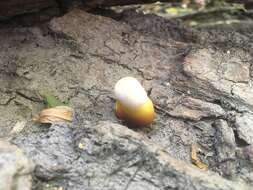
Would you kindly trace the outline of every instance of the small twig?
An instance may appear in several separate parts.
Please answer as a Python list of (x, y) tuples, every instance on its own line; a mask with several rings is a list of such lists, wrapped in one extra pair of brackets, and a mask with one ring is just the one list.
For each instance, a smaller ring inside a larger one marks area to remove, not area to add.
[(143, 165), (143, 161), (142, 161), (139, 166), (138, 166), (136, 170), (127, 183), (123, 190), (127, 190), (129, 187), (131, 183), (136, 176), (138, 172), (139, 172)]
[(169, 113), (170, 112), (157, 105), (154, 105), (155, 109), (163, 113), (172, 117), (174, 117)]

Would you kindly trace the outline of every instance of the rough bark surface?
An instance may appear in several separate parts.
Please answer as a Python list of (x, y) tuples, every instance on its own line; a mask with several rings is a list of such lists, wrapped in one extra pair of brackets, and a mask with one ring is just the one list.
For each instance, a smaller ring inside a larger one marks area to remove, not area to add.
[(11, 145), (10, 143), (0, 140), (0, 180), (0, 189), (3, 190), (27, 190), (31, 189), (32, 185), (31, 174), (34, 168), (33, 167), (33, 163), (29, 160), (27, 158), (24, 154), (19, 148), (14, 145)]
[[(108, 122), (100, 122), (94, 125), (89, 124), (81, 126), (60, 125), (54, 125), (49, 129), (39, 134), (34, 134), (28, 137), (19, 138), (17, 142), (34, 160), (37, 165), (35, 174), (38, 178), (51, 181), (58, 178), (63, 178), (55, 181), (55, 184), (64, 185), (68, 189), (84, 189), (84, 187), (96, 190), (122, 189), (135, 190), (178, 189), (201, 189), (212, 190), (216, 189), (223, 190), (250, 189), (250, 187), (242, 183), (229, 181), (212, 172), (204, 172), (194, 167), (176, 159), (167, 154), (166, 150), (154, 144), (145, 137), (121, 125), (112, 123)], [(77, 146), (81, 143), (84, 147)]]
[[(0, 28), (0, 136), (20, 147), (35, 164), (33, 189), (51, 190), (56, 188), (73, 189), (137, 189), (141, 190), (152, 189), (250, 189), (253, 184), (253, 164), (252, 157), (253, 153), (251, 124), (253, 115), (252, 78), (252, 45), (252, 24), (239, 29), (187, 29), (174, 22), (152, 15), (141, 15), (130, 12), (123, 14), (120, 20), (90, 14), (75, 8), (70, 12), (43, 25), (31, 27)], [(125, 126), (114, 115), (114, 98), (112, 92), (115, 83), (122, 77), (131, 75), (139, 79), (148, 92), (155, 104), (157, 114), (155, 122), (148, 128), (132, 128), (132, 126)], [(44, 107), (41, 94), (48, 92), (67, 102), (75, 109), (76, 116), (73, 124), (54, 125), (50, 126), (35, 124), (30, 119)], [(191, 163), (191, 147), (194, 143), (198, 146), (198, 158), (210, 167), (207, 172), (202, 171)]]

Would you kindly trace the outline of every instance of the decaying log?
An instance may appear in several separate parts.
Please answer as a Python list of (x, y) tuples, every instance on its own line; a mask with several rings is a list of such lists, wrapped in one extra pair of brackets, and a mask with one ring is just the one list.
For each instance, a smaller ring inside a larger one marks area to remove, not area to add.
[(20, 14), (35, 12), (39, 10), (51, 7), (56, 7), (57, 5), (56, 1), (54, 0), (9, 0), (5, 1), (0, 1), (0, 17), (9, 17)]
[[(76, 1), (80, 2), (81, 1), (83, 4), (83, 6), (92, 7), (90, 8), (99, 7), (120, 6), (125, 5), (138, 4), (153, 3), (157, 1), (157, 0), (8, 0), (6, 1), (0, 1), (0, 19), (11, 17), (17, 15), (29, 13), (33, 12), (37, 12), (43, 9), (50, 8), (58, 8), (63, 12), (64, 12), (70, 7), (72, 2)], [(253, 7), (253, 0), (227, 0), (227, 2), (236, 3), (240, 3), (245, 4), (246, 8), (251, 7)], [(160, 0), (160, 2), (164, 2), (177, 3), (181, 1), (176, 0)]]

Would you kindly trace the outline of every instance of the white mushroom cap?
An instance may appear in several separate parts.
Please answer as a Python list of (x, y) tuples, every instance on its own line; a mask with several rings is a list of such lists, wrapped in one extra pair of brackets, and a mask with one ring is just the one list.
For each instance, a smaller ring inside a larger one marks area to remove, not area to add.
[(147, 102), (148, 98), (147, 94), (145, 90), (142, 86), (138, 80), (132, 77), (124, 77), (117, 82), (115, 86), (114, 91), (116, 99), (120, 101), (123, 105), (128, 107), (131, 108), (136, 108), (142, 105)]

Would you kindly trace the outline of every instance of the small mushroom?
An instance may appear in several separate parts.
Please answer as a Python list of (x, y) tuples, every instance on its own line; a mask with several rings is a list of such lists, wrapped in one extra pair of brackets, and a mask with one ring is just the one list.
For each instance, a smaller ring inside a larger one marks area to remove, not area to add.
[(114, 93), (116, 98), (116, 116), (120, 119), (138, 126), (146, 126), (152, 123), (155, 117), (155, 113), (153, 104), (151, 100), (147, 95), (146, 91), (145, 90), (139, 82), (138, 80), (132, 77), (124, 77), (117, 82), (114, 89)]

